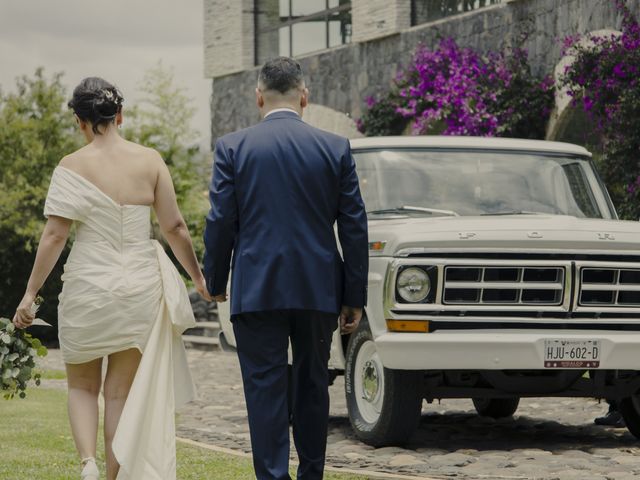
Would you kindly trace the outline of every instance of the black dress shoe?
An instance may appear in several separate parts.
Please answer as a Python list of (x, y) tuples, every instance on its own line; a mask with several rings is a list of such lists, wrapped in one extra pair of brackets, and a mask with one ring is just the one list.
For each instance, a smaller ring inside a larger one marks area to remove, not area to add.
[(596, 425), (616, 427), (617, 428), (621, 428), (625, 427), (625, 423), (623, 418), (619, 411), (615, 410), (611, 411), (610, 409), (607, 414), (601, 417), (596, 418), (594, 421)]

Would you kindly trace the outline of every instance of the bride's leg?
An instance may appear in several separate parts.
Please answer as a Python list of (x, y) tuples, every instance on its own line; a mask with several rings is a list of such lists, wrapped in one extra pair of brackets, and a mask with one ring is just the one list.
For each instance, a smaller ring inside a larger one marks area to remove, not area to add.
[(82, 459), (96, 456), (96, 448), (98, 425), (98, 399), (101, 383), (102, 359), (97, 359), (93, 361), (81, 364), (66, 364), (68, 387), (68, 411), (72, 432), (77, 449)]
[(109, 356), (104, 388), (105, 408), (104, 431), (107, 474), (107, 480), (115, 480), (118, 472), (119, 466), (112, 452), (112, 443), (119, 420), (141, 358), (141, 353), (136, 348), (116, 353)]

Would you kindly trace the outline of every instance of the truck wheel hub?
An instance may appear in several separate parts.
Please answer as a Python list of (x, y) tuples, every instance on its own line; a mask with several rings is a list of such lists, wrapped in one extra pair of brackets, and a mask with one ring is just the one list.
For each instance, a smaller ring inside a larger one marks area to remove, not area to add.
[(378, 392), (379, 388), (379, 377), (376, 363), (370, 360), (365, 363), (362, 375), (363, 375), (363, 396), (366, 400), (370, 402), (374, 400)]
[(354, 396), (359, 414), (366, 423), (373, 424), (377, 423), (382, 412), (384, 401), (384, 369), (375, 344), (372, 340), (367, 340), (361, 346), (356, 354), (355, 363), (353, 370), (354, 376)]

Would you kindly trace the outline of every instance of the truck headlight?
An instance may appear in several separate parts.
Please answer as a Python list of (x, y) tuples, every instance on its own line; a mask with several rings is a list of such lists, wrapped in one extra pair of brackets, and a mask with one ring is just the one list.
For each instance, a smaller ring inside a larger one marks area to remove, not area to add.
[(403, 300), (409, 303), (416, 303), (421, 302), (426, 299), (430, 292), (432, 287), (430, 278), (426, 271), (421, 268), (415, 267), (410, 267), (401, 271), (398, 276), (396, 284), (397, 292)]

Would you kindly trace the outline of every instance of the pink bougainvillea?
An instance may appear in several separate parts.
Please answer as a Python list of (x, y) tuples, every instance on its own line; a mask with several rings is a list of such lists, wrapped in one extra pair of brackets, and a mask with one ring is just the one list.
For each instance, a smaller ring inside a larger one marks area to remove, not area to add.
[(593, 146), (602, 150), (604, 154), (601, 171), (620, 213), (624, 217), (638, 220), (640, 213), (640, 82), (640, 25), (627, 7), (625, 0), (615, 0), (616, 7), (622, 15), (622, 33), (603, 36), (588, 36), (582, 39), (574, 37), (565, 40), (564, 45), (567, 53), (576, 59), (566, 67), (561, 82), (573, 99), (573, 105), (582, 108), (592, 120), (604, 144)]
[(479, 136), (512, 136), (528, 138), (541, 138), (544, 134), (544, 128), (553, 99), (553, 83), (550, 78), (537, 78), (530, 73), (526, 52), (518, 49), (507, 52), (482, 54), (470, 48), (462, 48), (452, 39), (444, 39), (434, 50), (423, 46), (418, 47), (409, 66), (399, 72), (390, 91), (377, 98), (368, 97), (365, 101), (367, 110), (359, 123), (361, 131), (369, 135), (398, 134), (409, 126), (412, 134), (474, 135)]

